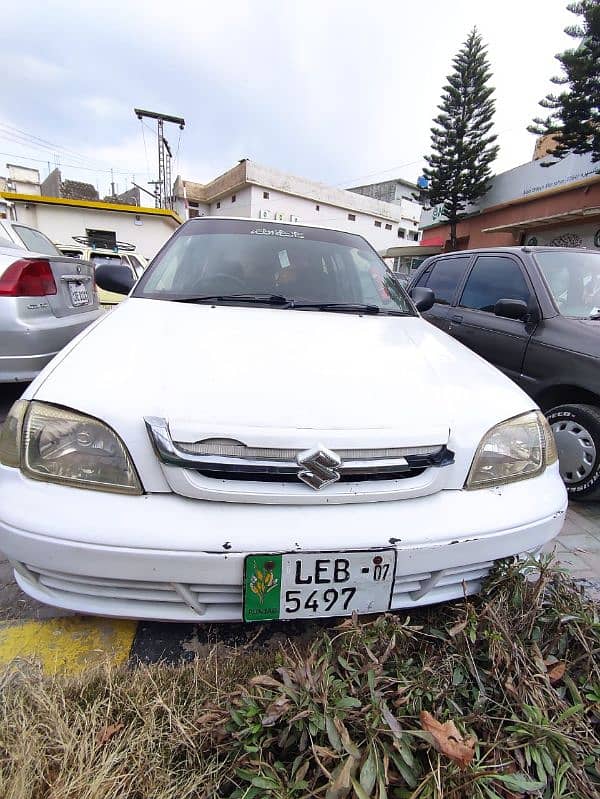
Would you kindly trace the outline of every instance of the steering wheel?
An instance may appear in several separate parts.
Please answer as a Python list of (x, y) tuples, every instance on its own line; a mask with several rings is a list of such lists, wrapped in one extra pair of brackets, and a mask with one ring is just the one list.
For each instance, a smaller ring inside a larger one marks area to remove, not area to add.
[[(244, 281), (240, 278), (236, 276), (224, 273), (216, 273), (211, 275), (208, 281), (209, 285), (213, 283), (219, 286), (224, 284), (226, 287), (229, 283), (233, 289), (238, 289), (242, 291), (246, 291), (247, 287)], [(227, 293), (229, 289), (222, 290), (220, 287), (217, 292)]]

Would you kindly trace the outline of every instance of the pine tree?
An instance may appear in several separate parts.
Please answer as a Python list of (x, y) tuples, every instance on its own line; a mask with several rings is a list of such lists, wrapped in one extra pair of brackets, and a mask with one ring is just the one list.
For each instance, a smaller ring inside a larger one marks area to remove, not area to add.
[(499, 148), (494, 143), (497, 137), (491, 134), (495, 105), (492, 95), (495, 89), (487, 85), (491, 75), (486, 49), (479, 32), (474, 28), (453, 61), (454, 71), (447, 78), (448, 83), (444, 86), (438, 114), (431, 129), (432, 153), (424, 158), (429, 166), (423, 171), (429, 182), (429, 201), (432, 206), (443, 204), (444, 212), (451, 228), (450, 247), (454, 251), (457, 247), (456, 227), (458, 222), (464, 215), (469, 204), (482, 197), (489, 190), (491, 174), (490, 164), (495, 160)]
[[(546, 119), (536, 118), (528, 130), (539, 135), (556, 134), (556, 145), (548, 153), (559, 160), (571, 153), (591, 153), (593, 162), (600, 162), (600, 0), (582, 0), (570, 3), (566, 8), (581, 19), (581, 24), (566, 27), (564, 32), (580, 42), (576, 48), (569, 49), (556, 56), (562, 68), (564, 75), (550, 79), (556, 85), (566, 87), (560, 94), (548, 94), (539, 104), (552, 112)], [(556, 160), (542, 164), (550, 167)]]

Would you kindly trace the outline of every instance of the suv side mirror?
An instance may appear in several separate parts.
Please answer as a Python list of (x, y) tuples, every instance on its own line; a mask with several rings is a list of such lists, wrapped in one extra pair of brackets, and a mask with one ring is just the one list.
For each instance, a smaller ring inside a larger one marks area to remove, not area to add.
[(129, 267), (122, 265), (102, 264), (96, 267), (95, 274), (95, 279), (98, 286), (104, 290), (119, 294), (127, 295), (135, 283), (130, 271)]
[(410, 295), (418, 311), (424, 312), (432, 308), (435, 302), (435, 295), (432, 289), (424, 287), (415, 287), (410, 291)]
[(525, 301), (516, 299), (507, 299), (503, 298), (498, 300), (495, 305), (494, 310), (494, 315), (517, 320), (523, 320), (528, 316), (529, 310), (527, 303)]

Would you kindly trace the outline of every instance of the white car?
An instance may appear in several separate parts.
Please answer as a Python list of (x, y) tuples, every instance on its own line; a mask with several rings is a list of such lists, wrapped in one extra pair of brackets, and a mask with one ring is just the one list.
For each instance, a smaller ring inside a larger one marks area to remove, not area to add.
[[(42, 602), (87, 613), (124, 617), (206, 622), (339, 616), (424, 605), (475, 593), (496, 559), (538, 550), (561, 531), (567, 502), (551, 430), (532, 400), (500, 372), (424, 320), (370, 245), (359, 235), (307, 226), (238, 219), (197, 218), (184, 223), (159, 254), (123, 304), (86, 330), (49, 365), (11, 410), (0, 440), (0, 546), (10, 558), (20, 588)], [(105, 289), (126, 292), (122, 268), (100, 266), (95, 277)], [(417, 289), (414, 299), (424, 309), (433, 301), (428, 289)], [(109, 355), (112, 364), (109, 376), (96, 368)]]

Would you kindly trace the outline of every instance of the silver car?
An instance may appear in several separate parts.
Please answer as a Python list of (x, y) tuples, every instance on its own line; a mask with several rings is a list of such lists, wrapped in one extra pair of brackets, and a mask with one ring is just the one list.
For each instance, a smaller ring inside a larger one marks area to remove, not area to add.
[(46, 236), (36, 229), (14, 222), (0, 219), (0, 383), (31, 381), (39, 372), (70, 340), (101, 315), (95, 285), (93, 267), (90, 263), (63, 256)]

